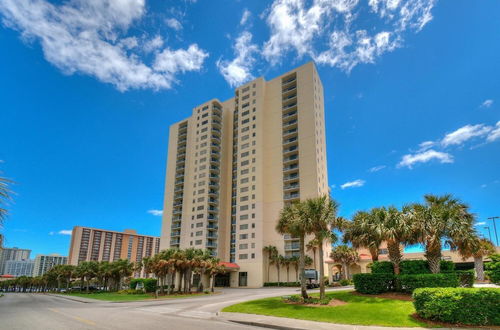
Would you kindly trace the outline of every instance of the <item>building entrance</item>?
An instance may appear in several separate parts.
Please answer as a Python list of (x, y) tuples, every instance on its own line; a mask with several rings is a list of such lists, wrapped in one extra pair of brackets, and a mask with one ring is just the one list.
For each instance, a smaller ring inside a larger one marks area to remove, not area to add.
[(228, 273), (224, 273), (226, 274), (219, 274), (215, 275), (215, 286), (218, 287), (229, 287), (230, 285), (230, 274)]

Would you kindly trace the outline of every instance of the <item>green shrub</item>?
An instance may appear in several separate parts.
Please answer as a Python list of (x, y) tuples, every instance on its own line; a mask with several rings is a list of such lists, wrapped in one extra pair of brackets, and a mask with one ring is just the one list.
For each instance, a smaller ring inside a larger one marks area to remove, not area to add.
[(394, 273), (394, 270), (393, 265), (391, 262), (387, 261), (376, 261), (372, 263), (370, 267), (371, 269), (371, 273)]
[(500, 289), (496, 288), (419, 288), (413, 293), (414, 303), (418, 315), (427, 319), (451, 323), (474, 325), (500, 325)]
[[(430, 274), (431, 272), (429, 268), (427, 260), (402, 260), (400, 264), (400, 275), (426, 274)], [(440, 265), (440, 272), (450, 272), (454, 271), (455, 267), (454, 263), (451, 261), (441, 260)]]
[(494, 254), (490, 256), (491, 260), (491, 261), (486, 263), (485, 266), (486, 270), (486, 275), (489, 277), (490, 281), (496, 284), (500, 284), (500, 254)]
[(427, 261), (423, 260), (402, 260), (400, 263), (400, 274), (403, 275), (423, 274), (427, 274), (431, 272), (429, 270)]
[(454, 273), (427, 274), (405, 275), (400, 275), (396, 277), (396, 291), (408, 293), (412, 293), (415, 289), (420, 288), (450, 287), (458, 287), (459, 285), (458, 275)]
[(354, 286), (356, 290), (361, 293), (370, 294), (377, 294), (390, 291), (393, 289), (394, 278), (394, 274), (380, 274), (362, 273), (353, 275)]
[(455, 271), (455, 264), (452, 262), (454, 261), (442, 260), (441, 259), (440, 266), (440, 272), (451, 272)]
[(339, 281), (340, 286), (345, 286), (352, 285), (352, 281), (347, 279), (343, 279)]
[(459, 285), (462, 287), (472, 287), (474, 283), (475, 275), (474, 270), (465, 270), (461, 271), (455, 271), (455, 275), (456, 273), (458, 276), (459, 281)]
[(156, 290), (157, 284), (157, 280), (152, 278), (135, 278), (130, 280), (130, 289), (134, 289), (135, 290), (138, 283), (142, 283), (144, 288), (145, 292), (153, 292)]

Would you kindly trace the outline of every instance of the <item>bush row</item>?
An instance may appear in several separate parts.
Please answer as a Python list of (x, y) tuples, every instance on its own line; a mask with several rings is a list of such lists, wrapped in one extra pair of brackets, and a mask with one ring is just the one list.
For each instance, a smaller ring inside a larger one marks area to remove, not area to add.
[[(404, 260), (400, 262), (400, 274), (403, 275), (426, 274), (431, 274), (428, 263), (426, 260)], [(371, 273), (394, 273), (393, 264), (389, 261), (376, 261), (371, 264)], [(441, 272), (451, 272), (455, 270), (455, 266), (452, 261), (448, 261), (442, 260), (440, 264)]]
[(419, 288), (414, 291), (413, 295), (415, 308), (419, 316), (428, 319), (451, 323), (474, 325), (500, 325), (500, 289), (496, 288)]
[[(466, 274), (459, 274), (454, 272), (452, 273), (428, 274), (406, 275), (396, 275), (385, 273), (376, 274), (366, 273), (354, 274), (353, 278), (356, 291), (367, 294), (377, 294), (391, 291), (395, 291), (409, 293), (413, 292), (416, 288), (441, 287), (457, 287), (461, 285), (466, 286), (470, 284), (470, 273)], [(467, 284), (462, 284), (460, 280), (462, 276), (468, 280), (463, 280)]]
[(264, 285), (264, 287), (272, 287), (276, 286), (287, 287), (296, 287), (300, 286), (300, 282), (265, 282)]
[(130, 280), (130, 289), (136, 289), (138, 283), (142, 283), (144, 288), (145, 292), (155, 292), (157, 285), (157, 280), (152, 278), (135, 278)]

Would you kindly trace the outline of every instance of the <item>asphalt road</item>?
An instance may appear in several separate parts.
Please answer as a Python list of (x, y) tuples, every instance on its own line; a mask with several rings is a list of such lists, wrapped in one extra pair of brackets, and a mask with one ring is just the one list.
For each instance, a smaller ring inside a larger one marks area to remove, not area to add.
[(295, 293), (296, 289), (261, 288), (263, 289), (224, 289), (220, 294), (200, 297), (150, 301), (116, 303), (83, 299), (85, 302), (55, 295), (20, 293), (8, 293), (0, 299), (0, 330), (29, 330), (48, 329), (52, 330), (67, 329), (138, 329), (142, 330), (153, 329), (173, 329), (177, 330), (198, 329), (257, 329), (257, 328), (228, 322), (217, 317), (217, 312), (226, 306), (239, 302), (273, 296)]

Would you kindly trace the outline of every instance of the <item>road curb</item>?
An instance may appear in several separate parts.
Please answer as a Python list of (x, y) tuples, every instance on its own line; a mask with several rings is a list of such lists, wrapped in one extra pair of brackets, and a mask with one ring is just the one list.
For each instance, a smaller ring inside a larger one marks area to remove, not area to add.
[(95, 301), (90, 301), (82, 300), (77, 298), (69, 297), (62, 295), (56, 294), (44, 293), (44, 295), (52, 296), (64, 299), (78, 302), (83, 303), (92, 303)]

